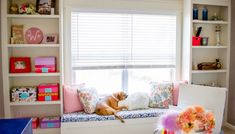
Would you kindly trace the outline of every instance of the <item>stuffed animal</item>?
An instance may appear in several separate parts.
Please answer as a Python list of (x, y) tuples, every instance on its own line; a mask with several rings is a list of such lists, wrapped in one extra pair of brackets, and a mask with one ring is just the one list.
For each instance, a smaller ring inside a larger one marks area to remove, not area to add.
[(212, 70), (221, 69), (222, 68), (222, 64), (221, 64), (219, 59), (216, 59), (216, 62), (203, 62), (197, 65), (198, 66), (198, 70)]

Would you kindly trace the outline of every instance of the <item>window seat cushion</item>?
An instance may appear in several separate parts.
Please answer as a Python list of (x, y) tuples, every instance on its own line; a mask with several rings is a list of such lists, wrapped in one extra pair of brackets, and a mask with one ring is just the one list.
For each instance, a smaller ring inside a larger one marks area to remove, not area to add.
[[(114, 120), (116, 120), (116, 119), (113, 115), (107, 116), (102, 116), (95, 114), (88, 114), (84, 112), (77, 112), (75, 113), (63, 114), (61, 118), (61, 122), (65, 122), (63, 123), (70, 122), (79, 122), (96, 121)], [(117, 113), (119, 115), (124, 119), (144, 118), (155, 117), (159, 117), (165, 113), (169, 109), (150, 108), (150, 109), (137, 110), (127, 111), (121, 111)]]

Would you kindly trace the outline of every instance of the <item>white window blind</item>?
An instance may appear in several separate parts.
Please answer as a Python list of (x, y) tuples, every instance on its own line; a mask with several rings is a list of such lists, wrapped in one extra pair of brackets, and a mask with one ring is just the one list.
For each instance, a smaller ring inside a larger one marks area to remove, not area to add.
[(175, 75), (176, 61), (176, 15), (137, 14), (105, 13), (81, 12), (71, 12), (71, 54), (72, 76), (72, 84), (86, 83), (96, 88), (100, 94), (112, 93), (121, 89), (128, 91), (129, 93), (149, 89), (149, 85), (150, 81), (173, 80)]
[(71, 44), (72, 68), (73, 70), (86, 69), (98, 69), (121, 68), (175, 68), (176, 62), (176, 15), (158, 15), (136, 14), (128, 14), (106, 13), (94, 13), (76, 12), (72, 12), (71, 17)]

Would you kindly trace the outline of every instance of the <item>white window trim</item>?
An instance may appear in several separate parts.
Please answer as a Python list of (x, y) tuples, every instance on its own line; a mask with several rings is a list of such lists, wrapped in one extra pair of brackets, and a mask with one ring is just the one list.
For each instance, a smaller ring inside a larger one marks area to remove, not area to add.
[(178, 11), (158, 12), (160, 11), (152, 12), (143, 11), (123, 10), (100, 10), (76, 9), (69, 6), (66, 6), (64, 10), (64, 46), (63, 50), (64, 54), (64, 83), (67, 84), (71, 85), (73, 83), (72, 81), (73, 73), (72, 75), (71, 50), (71, 12), (95, 12), (114, 13), (125, 13), (144, 14), (163, 14), (172, 15), (172, 14), (176, 15), (176, 28), (177, 28), (176, 32), (177, 37), (176, 38), (176, 74), (175, 78), (176, 80), (180, 80), (181, 78), (181, 59), (182, 53), (181, 55), (182, 47), (181, 43), (182, 41), (182, 12)]

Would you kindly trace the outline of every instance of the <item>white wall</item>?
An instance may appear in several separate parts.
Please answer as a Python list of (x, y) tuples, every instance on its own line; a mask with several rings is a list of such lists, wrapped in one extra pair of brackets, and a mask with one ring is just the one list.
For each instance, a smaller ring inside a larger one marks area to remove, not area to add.
[[(2, 57), (1, 59), (2, 55), (1, 50), (0, 52), (0, 117), (3, 117), (4, 115), (4, 109), (3, 96), (3, 92), (2, 77), (2, 59), (1, 61)], [(0, 51), (1, 49), (1, 42), (0, 44)], [(1, 9), (0, 11), (0, 17), (1, 15)], [(1, 6), (1, 1), (0, 3), (0, 8)], [(1, 16), (0, 18), (0, 23), (1, 21)], [(1, 30), (1, 25), (0, 27), (0, 32)], [(1, 35), (0, 37), (0, 42), (1, 40)]]
[(66, 8), (67, 6), (76, 8), (81, 9), (85, 8), (86, 9), (101, 9), (120, 10), (135, 10), (148, 11), (167, 10), (182, 10), (182, 0), (64, 0), (64, 7)]
[(229, 88), (229, 92), (228, 109), (228, 113), (227, 117), (228, 123), (229, 123), (235, 126), (235, 95), (234, 97), (235, 91), (235, 81), (234, 83), (235, 75), (235, 58), (234, 60), (235, 55), (234, 50), (235, 52), (235, 37), (234, 39), (235, 35), (235, 1), (233, 0), (231, 0), (232, 4), (231, 2), (231, 8), (232, 6), (231, 11), (232, 9), (231, 14), (232, 12), (231, 17), (231, 22), (232, 20), (231, 29), (231, 50), (230, 54), (231, 52), (230, 59), (230, 75)]

